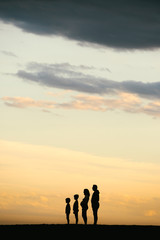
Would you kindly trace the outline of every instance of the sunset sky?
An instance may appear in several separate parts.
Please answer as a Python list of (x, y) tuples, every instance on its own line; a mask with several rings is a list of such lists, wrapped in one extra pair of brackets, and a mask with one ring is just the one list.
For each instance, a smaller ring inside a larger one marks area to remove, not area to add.
[[(87, 187), (92, 195), (92, 185), (97, 183), (100, 193), (99, 224), (147, 224), (160, 225), (160, 80), (160, 5), (158, 1), (136, 0), (132, 1), (118, 0), (27, 0), (0, 0), (0, 106), (1, 110), (0, 127), (0, 224), (31, 223), (65, 223), (65, 197), (71, 197), (71, 209), (74, 201), (73, 194), (79, 194), (79, 204), (83, 198), (83, 189)], [(91, 205), (89, 201), (88, 222), (93, 223)], [(73, 211), (71, 210), (71, 223), (75, 222)], [(83, 224), (80, 206), (79, 217), (79, 222)]]

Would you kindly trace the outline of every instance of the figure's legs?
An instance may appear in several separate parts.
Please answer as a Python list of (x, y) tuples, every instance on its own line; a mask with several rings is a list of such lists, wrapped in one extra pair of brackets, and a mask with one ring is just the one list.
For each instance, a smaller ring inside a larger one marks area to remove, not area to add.
[(87, 224), (87, 216), (86, 211), (87, 213), (86, 209), (85, 212), (83, 209), (82, 214), (82, 215), (85, 225)]
[(98, 220), (98, 213), (97, 215), (98, 209), (93, 209), (94, 223), (94, 225), (96, 225)]
[(78, 213), (74, 213), (76, 222), (77, 225), (78, 222)]
[(67, 214), (66, 216), (67, 220), (68, 225), (70, 223), (69, 218), (69, 214)]
[(78, 224), (78, 213), (75, 213), (76, 224)]

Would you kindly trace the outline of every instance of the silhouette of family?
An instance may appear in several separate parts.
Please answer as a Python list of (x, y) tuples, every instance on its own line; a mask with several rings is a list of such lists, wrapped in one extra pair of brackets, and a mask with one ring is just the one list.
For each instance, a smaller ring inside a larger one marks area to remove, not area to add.
[[(96, 225), (98, 220), (98, 216), (99, 202), (99, 191), (97, 185), (93, 185), (92, 189), (93, 191), (92, 197), (91, 200), (91, 204), (93, 213), (94, 221), (94, 225)], [(87, 223), (87, 215), (88, 205), (90, 194), (89, 190), (88, 189), (84, 189), (83, 194), (84, 192), (84, 197), (80, 204), (82, 208), (82, 216), (85, 226)], [(75, 215), (75, 219), (77, 225), (78, 223), (78, 219), (79, 205), (78, 201), (79, 195), (77, 194), (74, 195), (74, 201), (75, 199), (73, 206), (73, 214)], [(65, 210), (67, 222), (68, 224), (70, 223), (70, 219), (69, 218), (71, 210), (70, 203), (70, 198), (66, 198), (65, 200), (66, 202), (66, 206)]]

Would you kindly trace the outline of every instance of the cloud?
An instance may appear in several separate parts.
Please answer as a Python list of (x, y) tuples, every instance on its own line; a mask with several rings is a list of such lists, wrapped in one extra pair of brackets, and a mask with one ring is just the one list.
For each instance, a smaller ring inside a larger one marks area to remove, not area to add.
[(141, 104), (141, 102), (139, 98), (131, 94), (124, 93), (120, 93), (119, 95), (112, 98), (103, 97), (99, 96), (95, 96), (83, 94), (78, 95), (74, 96), (72, 100), (70, 102), (57, 104), (57, 107), (62, 107), (65, 109), (70, 109), (87, 110), (100, 111), (117, 110), (122, 110), (131, 112), (136, 111), (136, 110)]
[(155, 117), (160, 117), (160, 82), (154, 82), (148, 83), (132, 81), (124, 81), (120, 82), (97, 77), (85, 73), (86, 71), (80, 71), (84, 66), (75, 66), (67, 63), (57, 64), (46, 64), (30, 63), (25, 70), (19, 70), (15, 75), (28, 82), (30, 82), (53, 88), (64, 89), (56, 94), (49, 91), (47, 92), (47, 96), (55, 100), (50, 101), (42, 100), (36, 100), (26, 97), (13, 97), (5, 96), (1, 99), (6, 106), (21, 108), (39, 108), (44, 112), (49, 113), (51, 109), (80, 110), (86, 110), (106, 112), (107, 111), (122, 111), (130, 113), (145, 114)]
[(83, 43), (87, 42), (115, 48), (129, 49), (160, 48), (160, 16), (159, 12), (160, 6), (160, 2), (155, 0), (151, 1), (145, 0), (138, 1), (138, 0), (131, 1), (123, 0), (98, 0), (100, 1), (92, 0), (78, 1), (68, 0), (51, 1), (49, 0), (28, 0), (30, 1), (20, 0), (13, 1), (9, 0), (0, 0), (0, 17), (3, 21), (11, 23), (19, 27), (25, 31), (35, 33), (33, 34), (48, 35), (60, 35), (68, 38), (77, 40)]
[(55, 107), (58, 108), (68, 109), (83, 110), (99, 111), (103, 112), (110, 111), (122, 111), (130, 113), (145, 114), (155, 117), (160, 117), (160, 101), (145, 101), (134, 94), (123, 92), (120, 93), (112, 97), (100, 96), (95, 96), (83, 94), (78, 95), (74, 96), (70, 102), (58, 103), (57, 103)]
[(44, 111), (46, 111), (46, 109), (50, 109), (54, 108), (54, 102), (52, 101), (47, 101), (37, 100), (37, 101), (31, 98), (27, 97), (12, 97), (6, 96), (2, 98), (1, 98), (7, 106), (21, 108), (35, 107), (38, 108), (44, 108)]
[(27, 70), (20, 70), (15, 74), (20, 78), (32, 82), (33, 82), (50, 87), (68, 90), (72, 90), (85, 93), (105, 95), (108, 94), (114, 95), (118, 92), (123, 92), (135, 94), (142, 98), (151, 99), (160, 99), (160, 82), (151, 82), (145, 83), (145, 82), (129, 80), (120, 82), (99, 77), (96, 77), (88, 74), (82, 73), (78, 67), (68, 64), (64, 63), (60, 64), (44, 64), (30, 63), (27, 68)]
[(0, 52), (5, 55), (10, 57), (14, 57), (17, 58), (17, 56), (13, 53), (9, 51), (5, 51), (4, 50), (0, 51)]
[[(97, 96), (84, 94), (72, 95), (70, 100), (64, 102), (61, 98), (60, 101), (53, 101), (35, 100), (31, 98), (23, 97), (12, 97), (6, 96), (0, 99), (4, 102), (4, 104), (10, 107), (14, 107), (23, 109), (28, 108), (37, 108), (41, 110), (46, 113), (50, 113), (52, 109), (76, 110), (80, 110), (87, 111), (85, 110), (94, 111), (104, 112), (111, 111), (122, 111), (130, 113), (136, 113), (140, 114), (141, 113), (149, 115), (155, 117), (160, 117), (160, 101), (152, 101), (148, 102), (144, 101), (137, 96), (129, 93), (122, 92), (112, 97), (104, 96)], [(63, 99), (63, 94), (62, 97)]]
[(153, 101), (149, 103), (143, 107), (143, 113), (153, 116), (160, 117), (160, 101)]

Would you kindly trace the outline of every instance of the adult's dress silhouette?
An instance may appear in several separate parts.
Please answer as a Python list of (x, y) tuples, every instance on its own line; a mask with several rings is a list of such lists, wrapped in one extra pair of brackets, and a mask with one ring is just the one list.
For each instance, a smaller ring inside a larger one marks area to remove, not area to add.
[(81, 203), (82, 211), (82, 217), (86, 226), (87, 223), (87, 217), (88, 203), (90, 195), (90, 194), (88, 189), (84, 189), (84, 193), (85, 197), (83, 199)]
[(92, 190), (93, 188), (93, 192), (94, 191), (91, 199), (91, 203), (93, 212), (94, 220), (94, 224), (96, 225), (98, 220), (98, 216), (99, 202), (99, 190), (97, 189), (97, 185), (93, 185)]

